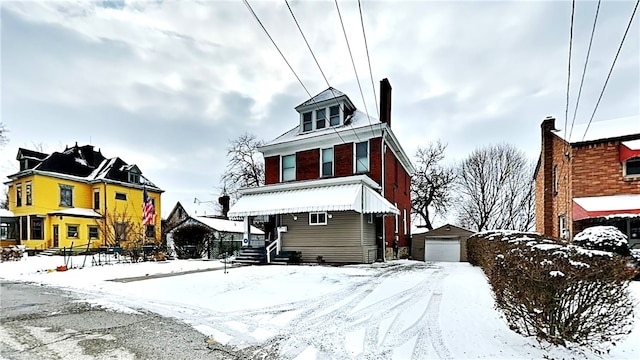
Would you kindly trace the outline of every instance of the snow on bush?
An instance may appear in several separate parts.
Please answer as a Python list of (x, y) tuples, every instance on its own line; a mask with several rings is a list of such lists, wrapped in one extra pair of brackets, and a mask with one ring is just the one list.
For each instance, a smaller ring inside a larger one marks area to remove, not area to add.
[(613, 252), (624, 256), (628, 256), (629, 252), (627, 236), (614, 226), (594, 226), (585, 229), (574, 236), (573, 243), (587, 249), (600, 250)]
[(541, 342), (567, 346), (573, 343), (585, 346), (597, 351), (605, 351), (608, 346), (631, 331), (633, 324), (633, 303), (628, 290), (629, 280), (635, 275), (635, 269), (628, 266), (628, 259), (606, 251), (587, 249), (574, 245), (565, 245), (558, 240), (535, 233), (526, 233), (491, 231), (472, 235), (467, 242), (468, 257), (470, 262), (482, 267), (493, 290), (497, 308), (502, 311), (511, 329), (525, 336), (534, 336)]

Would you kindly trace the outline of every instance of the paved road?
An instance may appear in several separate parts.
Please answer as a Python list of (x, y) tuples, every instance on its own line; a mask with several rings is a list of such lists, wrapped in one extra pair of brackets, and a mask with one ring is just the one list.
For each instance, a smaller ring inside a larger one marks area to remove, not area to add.
[(205, 337), (190, 326), (181, 322), (152, 313), (144, 312), (133, 314), (109, 311), (81, 302), (76, 302), (77, 297), (72, 293), (49, 287), (19, 283), (0, 281), (0, 359), (213, 359), (236, 359), (247, 358), (246, 353), (216, 344), (208, 344)]

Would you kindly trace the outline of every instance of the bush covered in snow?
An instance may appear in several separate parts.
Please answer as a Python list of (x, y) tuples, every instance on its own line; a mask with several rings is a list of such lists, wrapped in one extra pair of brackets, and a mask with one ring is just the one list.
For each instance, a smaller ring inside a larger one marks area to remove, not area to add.
[(525, 233), (509, 231), (488, 231), (474, 234), (468, 241), (468, 258), (482, 267), (493, 290), (497, 308), (503, 312), (511, 329), (526, 336), (534, 336), (540, 341), (566, 346), (572, 343), (587, 346), (597, 351), (630, 332), (633, 325), (633, 304), (628, 290), (629, 280), (635, 275), (635, 270), (628, 266), (628, 259), (610, 252), (586, 249), (573, 245), (567, 245), (558, 240), (535, 233)]
[(573, 243), (587, 249), (600, 250), (613, 252), (625, 256), (629, 256), (630, 254), (628, 244), (627, 236), (614, 226), (594, 226), (585, 229), (574, 236)]

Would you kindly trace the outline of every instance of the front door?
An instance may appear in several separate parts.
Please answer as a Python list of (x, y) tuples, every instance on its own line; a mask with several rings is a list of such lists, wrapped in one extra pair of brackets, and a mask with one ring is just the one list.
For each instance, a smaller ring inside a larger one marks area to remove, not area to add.
[(59, 247), (59, 225), (53, 225), (53, 247)]

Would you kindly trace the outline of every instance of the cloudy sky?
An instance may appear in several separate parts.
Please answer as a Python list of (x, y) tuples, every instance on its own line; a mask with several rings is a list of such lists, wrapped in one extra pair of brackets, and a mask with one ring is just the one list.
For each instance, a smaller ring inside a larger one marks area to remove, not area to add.
[[(1, 178), (17, 170), (15, 158), (18, 147), (41, 148), (46, 152), (62, 151), (66, 145), (91, 143), (109, 157), (118, 156), (139, 166), (145, 175), (164, 190), (162, 212), (165, 217), (178, 199), (200, 214), (213, 212), (210, 204), (193, 205), (193, 199), (216, 200), (221, 172), (225, 169), (228, 141), (248, 131), (267, 141), (292, 128), (299, 121), (294, 107), (309, 98), (242, 1), (85, 1), (1, 2), (1, 119), (8, 129), (10, 142), (0, 151)], [(388, 78), (393, 86), (392, 129), (410, 156), (417, 147), (438, 139), (448, 144), (448, 161), (461, 160), (476, 147), (499, 142), (513, 143), (533, 159), (539, 152), (539, 123), (548, 115), (556, 116), (558, 127), (564, 127), (571, 1), (362, 1), (362, 8), (376, 93), (381, 79)], [(331, 85), (347, 94), (359, 109), (375, 114), (374, 95), (368, 68), (357, 1), (338, 1), (364, 93), (364, 100), (360, 95), (334, 1), (290, 1), (291, 6)], [(634, 7), (636, 1), (602, 1), (576, 123), (588, 122)], [(313, 96), (327, 87), (300, 35), (284, 1), (250, 1), (251, 6)], [(640, 26), (636, 17), (593, 121), (636, 115), (640, 112)], [(570, 113), (571, 122), (597, 1), (577, 1), (575, 14)]]

